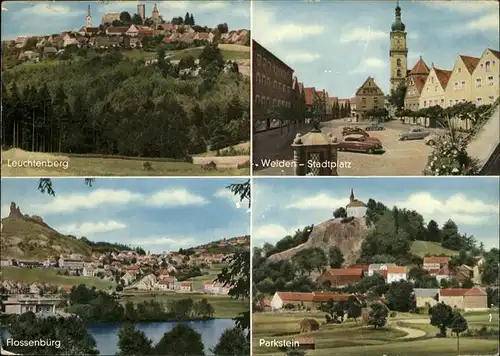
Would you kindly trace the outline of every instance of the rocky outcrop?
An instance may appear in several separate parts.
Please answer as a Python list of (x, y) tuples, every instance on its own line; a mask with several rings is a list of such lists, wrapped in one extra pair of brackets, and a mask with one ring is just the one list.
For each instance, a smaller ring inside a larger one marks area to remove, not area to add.
[(336, 246), (340, 249), (344, 256), (346, 264), (354, 264), (360, 256), (362, 243), (370, 229), (366, 224), (365, 218), (354, 218), (346, 219), (339, 218), (326, 221), (314, 227), (309, 237), (308, 241), (291, 249), (272, 255), (267, 259), (274, 262), (292, 258), (297, 253), (305, 249), (320, 248), (328, 254), (330, 248)]
[(29, 220), (47, 227), (49, 227), (40, 216), (36, 215), (31, 216), (27, 214), (23, 214), (19, 206), (17, 206), (15, 202), (11, 202), (10, 207), (9, 219), (10, 218), (16, 218), (20, 219)]

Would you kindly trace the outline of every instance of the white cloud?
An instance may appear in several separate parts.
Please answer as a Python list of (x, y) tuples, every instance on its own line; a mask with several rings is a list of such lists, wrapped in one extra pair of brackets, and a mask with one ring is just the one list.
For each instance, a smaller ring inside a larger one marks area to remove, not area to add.
[(213, 197), (226, 199), (237, 208), (245, 208), (248, 206), (242, 201), (240, 201), (240, 197), (237, 195), (233, 194), (230, 190), (226, 188), (222, 188), (222, 189), (217, 190), (214, 195), (215, 196)]
[(345, 43), (360, 42), (364, 42), (378, 40), (388, 40), (388, 33), (381, 31), (373, 30), (369, 27), (367, 28), (362, 28), (346, 29), (343, 33), (339, 38), (340, 43), (347, 44)]
[(386, 65), (386, 61), (382, 60), (378, 58), (367, 58), (362, 60), (362, 61), (356, 68), (351, 71), (351, 73), (370, 73), (374, 70), (380, 69), (382, 68)]
[(9, 216), (10, 212), (10, 205), (8, 204), (2, 204), (0, 207), (1, 214), (1, 218), (4, 218)]
[(430, 7), (437, 9), (446, 10), (454, 12), (468, 14), (472, 13), (487, 12), (498, 12), (498, 2), (489, 0), (485, 1), (484, 0), (466, 1), (440, 1), (430, 0), (428, 1), (423, 1), (422, 3)]
[(261, 9), (254, 9), (252, 18), (253, 22), (253, 38), (262, 44), (267, 45), (287, 41), (299, 41), (311, 36), (316, 36), (322, 34), (325, 30), (325, 26), (305, 23), (304, 24), (290, 23), (278, 23), (276, 19), (276, 15), (273, 11)]
[(226, 2), (222, 1), (217, 1), (211, 0), (200, 5), (201, 10), (202, 9), (209, 10), (217, 10), (225, 8), (227, 8), (229, 4), (228, 4), (227, 0)]
[(285, 58), (286, 60), (290, 62), (311, 62), (316, 60), (320, 58), (322, 56), (321, 55), (317, 53), (305, 52), (290, 52)]
[(478, 30), (482, 31), (493, 30), (498, 32), (499, 26), (499, 21), (500, 21), (498, 12), (496, 13), (488, 14), (481, 17), (477, 19), (471, 21), (466, 24), (466, 28), (472, 30)]
[(24, 16), (41, 17), (50, 17), (61, 16), (68, 17), (81, 16), (85, 14), (85, 12), (81, 10), (76, 10), (69, 6), (60, 5), (53, 2), (49, 2), (45, 4), (39, 4), (21, 9), (18, 12)]
[(331, 210), (336, 209), (341, 206), (345, 206), (348, 202), (348, 200), (344, 198), (339, 198), (333, 197), (323, 193), (321, 193), (314, 196), (310, 197), (303, 198), (290, 204), (286, 205), (285, 209), (294, 209), (309, 210), (314, 209), (327, 210)]
[(263, 241), (272, 243), (276, 242), (281, 239), (287, 235), (293, 234), (297, 229), (288, 229), (278, 224), (270, 224), (266, 225), (262, 225), (252, 230), (252, 240), (255, 241), (263, 242)]
[(104, 205), (121, 205), (140, 200), (142, 197), (141, 195), (127, 190), (99, 189), (90, 191), (88, 194), (83, 194), (63, 195), (57, 196), (48, 203), (42, 204), (36, 204), (32, 207), (43, 214), (56, 213), (63, 213), (74, 212), (83, 209), (91, 209), (101, 207)]
[(145, 246), (153, 246), (157, 247), (163, 245), (165, 246), (178, 248), (185, 247), (189, 247), (193, 246), (196, 242), (196, 238), (182, 237), (177, 237), (155, 236), (150, 236), (146, 237), (137, 239), (133, 239), (131, 242), (132, 245)]
[(58, 231), (62, 233), (75, 235), (82, 236), (93, 234), (113, 231), (122, 229), (126, 228), (126, 225), (117, 221), (112, 220), (108, 221), (90, 222), (86, 222), (79, 224), (70, 224), (54, 228)]
[(171, 207), (190, 206), (194, 205), (198, 206), (207, 204), (209, 202), (201, 196), (192, 193), (185, 189), (167, 189), (162, 191), (161, 191), (154, 194), (146, 200), (146, 204), (158, 207)]
[(430, 193), (425, 192), (421, 192), (410, 195), (405, 201), (394, 204), (400, 208), (407, 208), (415, 210), (423, 215), (427, 219), (438, 219), (442, 223), (447, 220), (451, 219), (458, 223), (470, 225), (480, 224), (489, 220), (494, 215), (498, 215), (499, 205), (488, 204), (478, 200), (471, 199), (461, 194), (454, 195), (444, 200), (440, 200), (433, 197)]

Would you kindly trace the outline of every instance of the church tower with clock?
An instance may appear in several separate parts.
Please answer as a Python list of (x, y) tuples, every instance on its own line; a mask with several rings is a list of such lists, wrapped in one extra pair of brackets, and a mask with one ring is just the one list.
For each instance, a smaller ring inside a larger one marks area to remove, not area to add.
[(395, 12), (395, 21), (392, 23), (390, 35), (390, 49), (389, 53), (390, 59), (390, 86), (391, 90), (395, 90), (401, 83), (405, 83), (407, 72), (407, 56), (408, 52), (407, 43), (407, 35), (405, 26), (401, 19), (401, 8), (398, 0)]

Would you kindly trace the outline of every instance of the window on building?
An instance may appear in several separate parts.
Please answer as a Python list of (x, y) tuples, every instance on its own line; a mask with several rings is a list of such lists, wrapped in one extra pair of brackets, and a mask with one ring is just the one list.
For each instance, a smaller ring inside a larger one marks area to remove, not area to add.
[(431, 84), (435, 83), (434, 82), (434, 77), (431, 77)]
[(466, 88), (466, 82), (465, 81), (461, 81), (461, 89), (465, 90)]
[(401, 59), (398, 58), (396, 62), (397, 66), (397, 67), (401, 67)]
[(490, 60), (489, 62), (488, 60), (485, 64), (485, 71), (488, 72), (492, 69), (490, 67), (491, 65)]
[(398, 69), (396, 75), (397, 77), (401, 77), (401, 71), (402, 70)]
[(461, 73), (462, 69), (462, 68), (459, 67), (457, 71), (459, 72), (457, 73)]
[(455, 91), (458, 90), (459, 86), (459, 84), (456, 80), (456, 82), (454, 82), (454, 89)]
[(490, 104), (494, 102), (494, 96), (489, 96), (488, 100), (489, 98), (489, 102)]
[(255, 100), (254, 98), (255, 104), (259, 105), (257, 104), (260, 104), (260, 96), (259, 95), (255, 95)]
[(424, 107), (427, 107), (427, 101), (424, 101)]
[(459, 102), (459, 100), (457, 99), (455, 99), (455, 104), (458, 104)]
[(439, 91), (438, 90), (438, 86), (436, 84), (435, 88), (435, 92)]
[(489, 76), (487, 79), (488, 86), (492, 86), (494, 83), (494, 78), (493, 76)]
[(258, 71), (256, 74), (256, 80), (257, 84), (260, 84), (261, 82), (261, 75)]
[(276, 107), (277, 103), (276, 99), (273, 99), (272, 104), (273, 107)]
[(442, 107), (443, 105), (444, 107), (445, 102), (444, 98), (443, 100), (442, 98), (440, 103)]
[(476, 81), (476, 88), (481, 88), (482, 86), (482, 80), (481, 78), (477, 78)]
[(484, 67), (484, 65), (482, 64), (480, 64), (480, 68), (483, 69)]
[(452, 106), (453, 104), (453, 100), (449, 100), (449, 106)]
[(476, 100), (476, 104), (478, 105), (482, 105), (482, 98), (480, 97), (479, 96)]
[(259, 53), (257, 56), (257, 65), (260, 66), (262, 61), (262, 57)]

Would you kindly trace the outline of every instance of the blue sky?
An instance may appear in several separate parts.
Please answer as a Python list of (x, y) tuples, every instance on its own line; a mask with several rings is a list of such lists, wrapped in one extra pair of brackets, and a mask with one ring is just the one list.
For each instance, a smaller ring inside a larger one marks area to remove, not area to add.
[(3, 218), (8, 215), (10, 202), (15, 201), (23, 213), (40, 216), (52, 227), (62, 233), (84, 236), (94, 241), (105, 241), (142, 246), (146, 250), (158, 252), (194, 246), (216, 240), (249, 234), (250, 226), (248, 205), (244, 203), (240, 204), (238, 199), (225, 187), (232, 183), (240, 183), (246, 180), (235, 178), (202, 178), (198, 179), (172, 178), (133, 179), (123, 178), (97, 178), (93, 187), (85, 187), (83, 178), (65, 178), (53, 179), (56, 198), (37, 191), (38, 179), (2, 179), (1, 213)]
[(487, 248), (498, 247), (499, 231), (499, 192), (498, 177), (489, 178), (485, 177), (405, 178), (339, 178), (327, 178), (310, 179), (296, 178), (256, 178), (253, 184), (252, 239), (254, 245), (261, 245), (266, 242), (275, 243), (284, 236), (308, 225), (320, 223), (331, 218), (334, 210), (348, 203), (351, 187), (357, 199), (365, 202), (372, 198), (390, 207), (396, 206), (413, 210), (422, 214), (427, 223), (432, 218), (441, 225), (450, 218), (458, 225), (460, 232), (474, 235), (478, 241), (482, 241)]
[[(314, 86), (317, 90), (326, 89), (332, 97), (348, 98), (353, 96), (356, 90), (368, 76), (373, 76), (385, 94), (389, 94), (389, 38), (396, 1), (287, 1), (254, 1), (253, 6), (253, 20), (252, 37), (267, 48), (295, 70), (298, 77), (308, 87)], [(437, 67), (452, 70), (457, 54), (479, 57), (487, 46), (498, 50), (499, 36), (498, 1), (429, 1), (423, 2), (401, 1), (402, 21), (406, 25), (409, 69), (413, 66), (421, 54), (429, 67), (434, 62)]]
[(132, 14), (137, 12), (137, 4), (141, 3), (146, 4), (146, 15), (150, 16), (156, 2), (159, 10), (165, 21), (170, 21), (173, 17), (184, 16), (186, 12), (193, 13), (197, 25), (214, 27), (218, 24), (226, 22), (230, 29), (250, 29), (250, 3), (237, 0), (231, 1), (174, 1), (127, 1), (123, 2), (115, 1), (95, 1), (91, 2), (79, 1), (72, 2), (64, 1), (28, 2), (8, 1), (2, 2), (2, 39), (12, 39), (21, 35), (41, 35), (57, 33), (62, 31), (78, 29), (84, 25), (88, 7), (90, 3), (93, 21), (93, 25), (99, 25), (103, 14), (109, 12), (116, 12), (127, 11)]

